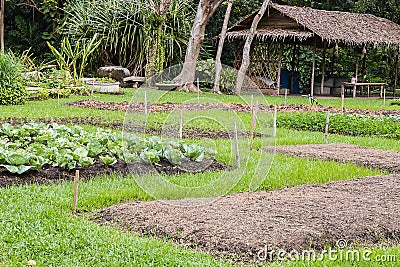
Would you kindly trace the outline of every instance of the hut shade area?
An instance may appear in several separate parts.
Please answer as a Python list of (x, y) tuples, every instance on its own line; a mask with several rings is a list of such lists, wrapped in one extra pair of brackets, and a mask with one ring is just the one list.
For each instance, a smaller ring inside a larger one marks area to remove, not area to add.
[[(265, 13), (259, 22), (255, 33), (250, 55), (251, 61), (249, 69), (247, 73), (254, 82), (261, 88), (271, 88), (271, 81), (275, 82), (272, 89), (280, 89), (282, 58), (282, 45), (289, 45), (312, 46), (314, 51), (310, 87), (310, 94), (314, 95), (315, 71), (315, 54), (317, 48), (322, 48), (323, 54), (322, 73), (325, 73), (325, 57), (326, 49), (341, 46), (355, 46), (359, 47), (376, 46), (395, 46), (400, 47), (400, 26), (392, 21), (369, 14), (364, 14), (334, 11), (319, 10), (306, 7), (297, 7), (270, 3)], [(236, 41), (238, 49), (250, 35), (251, 24), (259, 11), (255, 11), (228, 29), (226, 37), (228, 41)], [(235, 67), (243, 61), (235, 52)], [(323, 93), (324, 83), (323, 74), (319, 92)], [(290, 89), (293, 90), (293, 73), (291, 73), (291, 82)], [(268, 51), (263, 51), (260, 47), (266, 46)], [(358, 70), (358, 59), (356, 65), (356, 78)], [(267, 85), (263, 80), (269, 81)], [(332, 73), (334, 66), (332, 62)], [(348, 77), (338, 77), (346, 79)]]
[[(268, 10), (259, 23), (256, 34), (256, 40), (264, 42), (276, 42), (288, 44), (295, 43), (309, 45), (315, 45), (322, 48), (326, 42), (329, 45), (336, 44), (350, 46), (361, 45), (400, 45), (400, 26), (392, 21), (369, 14), (364, 14), (334, 11), (318, 10), (306, 7), (298, 7), (282, 5), (271, 3)], [(234, 25), (228, 31), (227, 36), (228, 40), (241, 39), (245, 39), (249, 32), (250, 27), (254, 17), (258, 12), (256, 11)]]

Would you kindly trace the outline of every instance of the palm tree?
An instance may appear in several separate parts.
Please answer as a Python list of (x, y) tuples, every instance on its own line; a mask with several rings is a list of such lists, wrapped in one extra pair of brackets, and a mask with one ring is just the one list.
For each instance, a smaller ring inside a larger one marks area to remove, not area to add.
[(112, 0), (86, 1), (73, 0), (65, 10), (65, 17), (60, 27), (61, 33), (77, 40), (81, 38), (89, 38), (97, 33), (102, 40), (97, 55), (106, 63), (128, 67), (134, 75), (145, 74), (149, 76), (163, 69), (166, 65), (174, 63), (182, 58), (190, 30), (190, 25), (193, 11), (190, 5), (190, 0), (138, 0), (134, 1)]

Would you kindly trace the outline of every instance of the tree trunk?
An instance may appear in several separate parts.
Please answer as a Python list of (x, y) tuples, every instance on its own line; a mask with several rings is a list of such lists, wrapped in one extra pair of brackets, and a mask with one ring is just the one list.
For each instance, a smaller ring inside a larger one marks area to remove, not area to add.
[(171, 3), (171, 0), (161, 0), (160, 3), (159, 8), (156, 13), (160, 20), (158, 21), (160, 21), (158, 25), (157, 30), (154, 36), (152, 48), (148, 57), (148, 65), (147, 67), (148, 71), (147, 75), (150, 79), (149, 78), (149, 83), (150, 87), (155, 85), (153, 80), (155, 80), (153, 78), (156, 73), (161, 70), (162, 66), (160, 66), (160, 60), (164, 60), (165, 59), (160, 59), (159, 54), (160, 51), (159, 48), (161, 44), (161, 40), (162, 30), (164, 22), (163, 22), (168, 11), (168, 9)]
[(1, 52), (4, 52), (5, 48), (5, 46), (4, 41), (5, 43), (4, 36), (4, 13), (5, 15), (4, 8), (5, 0), (0, 0), (0, 34), (0, 46)]
[(220, 90), (220, 78), (222, 69), (221, 58), (223, 48), (229, 21), (231, 11), (234, 0), (229, 0), (223, 24), (222, 30), (220, 36), (218, 48), (215, 63), (215, 77), (214, 86), (212, 92), (217, 93), (221, 93)]
[(199, 89), (193, 84), (195, 77), (197, 60), (199, 56), (200, 52), (201, 44), (204, 39), (205, 28), (208, 21), (223, 0), (200, 0), (198, 6), (197, 11), (192, 28), (190, 37), (186, 51), (185, 59), (181, 73), (173, 80), (177, 83), (181, 85), (181, 89), (183, 89), (188, 92), (190, 91), (195, 92), (199, 92)]
[(270, 2), (270, 0), (265, 0), (256, 16), (254, 17), (250, 30), (249, 34), (247, 37), (243, 50), (242, 63), (237, 76), (235, 92), (236, 94), (240, 94), (241, 89), (243, 85), (247, 70), (250, 64), (250, 55), (251, 45), (253, 41), (257, 28), (259, 22), (264, 15)]

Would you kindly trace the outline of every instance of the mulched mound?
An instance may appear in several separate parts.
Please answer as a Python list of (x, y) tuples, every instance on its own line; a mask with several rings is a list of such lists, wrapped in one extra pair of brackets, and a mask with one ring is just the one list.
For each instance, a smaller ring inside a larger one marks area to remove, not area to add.
[[(251, 262), (257, 259), (257, 255), (267, 245), (269, 249), (282, 249), (288, 252), (295, 248), (298, 252), (307, 249), (314, 249), (319, 252), (327, 245), (335, 245), (338, 240), (343, 239), (349, 244), (376, 245), (386, 241), (388, 245), (399, 244), (400, 232), (400, 175), (370, 177), (348, 181), (335, 182), (319, 185), (305, 185), (267, 192), (245, 193), (230, 195), (217, 199), (190, 199), (170, 201), (137, 202), (113, 206), (93, 214), (95, 223), (117, 225), (123, 230), (170, 239), (178, 244), (208, 252), (218, 257), (227, 257), (239, 262)], [(188, 208), (188, 203), (201, 203), (202, 200), (206, 203), (213, 200), (212, 204)]]
[[(31, 121), (40, 122), (47, 124), (55, 123), (67, 125), (89, 125), (97, 127), (108, 128), (116, 130), (123, 130), (135, 133), (143, 133), (151, 135), (174, 137), (179, 136), (179, 130), (171, 126), (171, 130), (161, 124), (159, 128), (153, 128), (149, 127), (145, 128), (141, 126), (125, 124), (117, 121), (113, 122), (104, 121), (104, 119), (96, 117), (70, 117), (68, 118), (37, 118), (33, 119), (27, 118), (0, 118), (0, 124), (5, 123), (9, 123), (13, 125), (22, 125), (31, 122)], [(206, 138), (215, 139), (229, 139), (235, 136), (233, 132), (217, 130), (206, 130), (196, 127), (189, 128), (184, 128), (182, 132), (182, 137), (189, 139), (202, 139)], [(250, 132), (238, 131), (238, 137), (248, 137)], [(254, 133), (254, 137), (270, 137), (270, 135)]]
[(280, 153), (292, 155), (300, 157), (315, 158), (326, 160), (332, 160), (340, 162), (350, 162), (362, 166), (386, 170), (395, 173), (400, 173), (400, 153), (392, 150), (383, 150), (355, 145), (333, 143), (331, 144), (313, 144), (289, 146), (264, 147), (264, 150), (269, 151), (273, 151)]
[[(172, 165), (168, 160), (162, 160), (158, 163), (150, 164), (139, 162), (130, 163), (128, 164), (120, 160), (112, 166), (105, 165), (98, 160), (97, 159), (94, 165), (84, 168), (80, 167), (76, 168), (80, 173), (80, 178), (85, 179), (90, 179), (96, 176), (101, 175), (117, 173), (118, 174), (145, 174), (149, 173), (158, 174), (180, 174), (188, 172), (198, 172), (209, 171), (230, 170), (230, 167), (222, 163), (215, 160), (209, 160), (212, 162), (183, 162), (181, 166)], [(56, 182), (66, 181), (70, 181), (74, 180), (75, 174), (75, 169), (70, 171), (49, 165), (45, 165), (44, 167), (38, 170), (31, 171), (18, 175), (9, 173), (5, 168), (0, 167), (0, 187), (5, 187), (14, 185), (31, 184), (52, 184)]]
[[(252, 107), (248, 104), (236, 104), (228, 103), (230, 104), (218, 103), (201, 104), (191, 103), (176, 103), (166, 102), (168, 103), (152, 104), (148, 104), (148, 108), (149, 112), (169, 112), (182, 110), (183, 111), (188, 111), (221, 110), (240, 112), (250, 112)], [(134, 102), (106, 102), (94, 100), (78, 100), (78, 101), (66, 103), (68, 106), (72, 106), (84, 108), (88, 108), (104, 110), (115, 110), (127, 112), (144, 112), (145, 108), (144, 103)], [(312, 106), (301, 104), (289, 104), (287, 105), (281, 105), (277, 106), (277, 110), (281, 112), (301, 112), (308, 111), (325, 112), (329, 111), (333, 113), (340, 113), (342, 112), (340, 108), (327, 107), (319, 105)], [(400, 110), (374, 110), (352, 109), (347, 109), (344, 111), (348, 114), (370, 115), (383, 116), (389, 115), (400, 116)], [(274, 105), (264, 105), (260, 104), (257, 109), (262, 112), (273, 112), (274, 108)]]

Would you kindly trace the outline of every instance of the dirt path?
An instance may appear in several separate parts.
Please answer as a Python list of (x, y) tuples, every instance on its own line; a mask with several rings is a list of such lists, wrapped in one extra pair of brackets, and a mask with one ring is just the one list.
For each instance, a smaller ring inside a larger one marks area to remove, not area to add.
[(286, 146), (266, 147), (265, 150), (270, 151), (275, 151), (279, 153), (294, 155), (300, 157), (317, 158), (325, 160), (334, 160), (340, 162), (351, 162), (363, 166), (387, 170), (394, 173), (400, 173), (400, 153), (392, 150), (384, 150), (348, 144), (338, 144), (334, 143), (332, 144), (314, 144), (290, 146)]
[(400, 175), (370, 177), (348, 181), (333, 182), (321, 185), (305, 185), (267, 192), (243, 193), (225, 196), (208, 205), (191, 208), (184, 206), (188, 201), (201, 202), (201, 199), (190, 199), (165, 202), (160, 201), (131, 203), (110, 207), (95, 214), (95, 221), (102, 224), (115, 223), (125, 230), (164, 237), (169, 237), (177, 243), (200, 249), (217, 256), (227, 256), (243, 262), (257, 260), (257, 253), (267, 245), (273, 245), (274, 249), (295, 250), (299, 251), (311, 248), (321, 251), (326, 244), (334, 244), (340, 239), (344, 239), (350, 244), (354, 242), (361, 244), (379, 244), (383, 242), (398, 243), (400, 236)]

